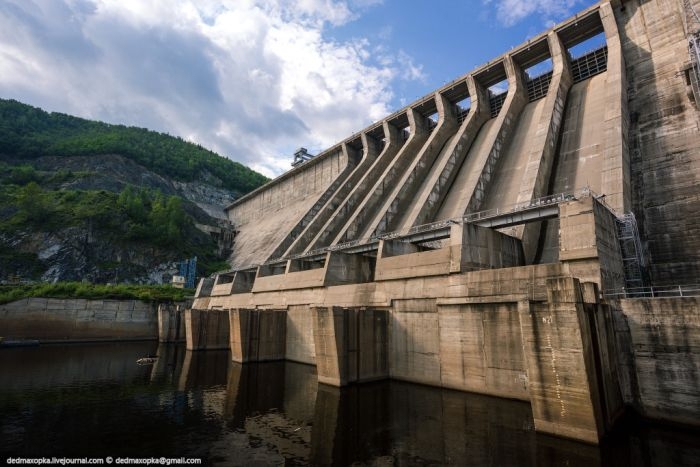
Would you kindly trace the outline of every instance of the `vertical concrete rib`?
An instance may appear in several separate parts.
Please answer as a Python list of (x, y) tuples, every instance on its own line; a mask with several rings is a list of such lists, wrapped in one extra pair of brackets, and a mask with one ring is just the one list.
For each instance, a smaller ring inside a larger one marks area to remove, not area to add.
[(428, 172), (448, 140), (455, 132), (458, 126), (451, 102), (443, 95), (436, 93), (435, 101), (438, 112), (438, 123), (417, 155), (389, 194), (385, 196), (385, 200), (360, 237), (368, 236), (394, 230), (401, 225), (402, 217), (409, 208)]
[(509, 85), (508, 94), (495, 124), (498, 128), (498, 132), (488, 153), (476, 168), (475, 172), (470, 175), (467, 186), (470, 197), (462, 213), (478, 211), (484, 199), (486, 191), (494, 173), (497, 163), (502, 153), (506, 150), (517, 122), (517, 118), (528, 101), (527, 92), (522, 72), (517, 64), (513, 60), (511, 55), (505, 57), (504, 63)]
[[(309, 230), (303, 241), (296, 242), (293, 252), (309, 251), (318, 248), (329, 245), (339, 230), (344, 226), (346, 221), (355, 211), (358, 204), (364, 199), (368, 192), (385, 170), (401, 147), (401, 141), (398, 128), (384, 120), (382, 126), (384, 133), (385, 145), (382, 151), (366, 172), (361, 172), (359, 175), (363, 175), (345, 198), (334, 210), (332, 214), (322, 226), (314, 231)], [(309, 241), (305, 240), (313, 235)], [(329, 206), (332, 210), (335, 206)]]
[(416, 225), (427, 223), (434, 219), (440, 206), (443, 202), (480, 128), (490, 117), (489, 99), (487, 90), (470, 75), (466, 78), (471, 104), (468, 115), (456, 133), (447, 143), (433, 166), (415, 200), (398, 228), (404, 230)]
[(294, 241), (309, 225), (323, 210), (334, 197), (334, 196), (341, 188), (346, 187), (350, 179), (357, 169), (368, 156), (368, 152), (364, 151), (362, 156), (359, 155), (357, 150), (351, 147), (345, 142), (341, 145), (341, 150), (344, 154), (348, 162), (343, 170), (336, 178), (301, 219), (289, 232), (276, 247), (266, 260), (268, 260), (280, 257), (287, 251)]
[(377, 214), (381, 208), (381, 202), (389, 191), (393, 188), (401, 175), (405, 172), (416, 155), (417, 151), (421, 148), (428, 138), (428, 131), (426, 118), (414, 109), (410, 108), (407, 113), (410, 127), (410, 136), (406, 143), (401, 149), (372, 188), (332, 243), (336, 244), (354, 240), (361, 238), (373, 216)]
[[(553, 66), (552, 78), (534, 138), (529, 141), (529, 151), (527, 163), (520, 185), (516, 203), (522, 203), (546, 195), (554, 161), (557, 141), (563, 117), (568, 92), (572, 85), (573, 79), (566, 50), (555, 30), (548, 34), (547, 39)], [(536, 254), (540, 232), (541, 223), (537, 222), (521, 226), (516, 229), (516, 237), (521, 239), (527, 264), (532, 263)]]
[(627, 91), (627, 83), (624, 58), (622, 52), (620, 38), (611, 3), (607, 2), (600, 5), (599, 12), (603, 26), (608, 49), (607, 70), (605, 93), (605, 105), (603, 144), (603, 162), (601, 186), (602, 193), (606, 195), (606, 203), (620, 213), (630, 211), (631, 204), (629, 154), (628, 137), (629, 119)]

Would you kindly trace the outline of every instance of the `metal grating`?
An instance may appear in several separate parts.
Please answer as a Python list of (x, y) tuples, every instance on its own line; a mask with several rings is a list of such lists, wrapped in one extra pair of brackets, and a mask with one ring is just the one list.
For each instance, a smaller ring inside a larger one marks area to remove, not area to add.
[(490, 100), (491, 118), (495, 118), (499, 113), (507, 96), (507, 90), (501, 93), (496, 95), (490, 93)]
[(580, 82), (590, 78), (607, 70), (607, 63), (608, 53), (607, 46), (602, 46), (602, 47), (586, 54), (576, 59), (571, 61), (571, 66), (574, 83)]
[(528, 80), (527, 85), (528, 96), (530, 103), (546, 96), (552, 79), (553, 71), (548, 72), (543, 74), (535, 77)]
[(467, 116), (470, 110), (470, 108), (469, 107), (465, 109), (461, 108), (462, 107), (457, 106), (456, 111), (458, 121), (460, 125), (463, 123)]

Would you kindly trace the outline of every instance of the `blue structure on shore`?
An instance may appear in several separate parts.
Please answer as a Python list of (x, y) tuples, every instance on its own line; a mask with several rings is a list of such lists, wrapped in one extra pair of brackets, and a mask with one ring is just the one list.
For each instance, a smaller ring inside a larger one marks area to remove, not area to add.
[(196, 269), (197, 257), (195, 257), (181, 261), (179, 264), (179, 275), (185, 277), (185, 288), (195, 288)]

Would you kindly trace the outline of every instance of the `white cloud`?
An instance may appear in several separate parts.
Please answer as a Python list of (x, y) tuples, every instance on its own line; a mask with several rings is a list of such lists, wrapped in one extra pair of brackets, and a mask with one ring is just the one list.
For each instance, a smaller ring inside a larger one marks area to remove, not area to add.
[(423, 70), (406, 53), (387, 54), (380, 62), (372, 56), (377, 45), (363, 39), (341, 42), (326, 39), (327, 29), (353, 20), (378, 1), (374, 0), (171, 0), (8, 0), (0, 4), (0, 97), (16, 99), (51, 110), (118, 123), (141, 126), (187, 138), (249, 165), (268, 175), (276, 175), (289, 168), (292, 147), (326, 148), (390, 112), (393, 81), (397, 79), (424, 80)]
[(482, 0), (485, 5), (489, 5), (495, 7), (495, 13), (497, 20), (506, 26), (511, 26), (534, 14), (539, 15), (542, 19), (544, 24), (552, 23), (556, 19), (560, 19), (571, 15), (575, 9), (586, 1), (581, 0)]

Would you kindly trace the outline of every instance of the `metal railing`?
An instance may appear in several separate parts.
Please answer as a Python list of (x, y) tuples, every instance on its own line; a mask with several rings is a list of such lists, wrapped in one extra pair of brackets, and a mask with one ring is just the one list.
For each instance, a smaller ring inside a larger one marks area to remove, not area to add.
[(511, 205), (504, 208), (496, 208), (467, 214), (461, 217), (460, 221), (465, 223), (478, 221), (502, 215), (511, 214), (522, 211), (539, 208), (548, 205), (552, 205), (587, 197), (591, 196), (593, 192), (588, 188), (584, 188), (575, 192), (561, 193), (542, 197), (532, 200)]
[[(399, 239), (427, 232), (443, 230), (453, 224), (473, 223), (493, 218), (559, 204), (565, 202), (593, 196), (602, 202), (602, 198), (598, 197), (587, 186), (574, 192), (568, 192), (545, 196), (524, 202), (513, 204), (503, 208), (498, 208), (471, 213), (460, 217), (446, 219), (435, 222), (414, 226), (409, 229), (389, 232), (367, 238), (362, 238), (312, 250), (307, 252), (284, 257), (272, 258), (260, 264), (253, 265), (243, 268), (247, 270), (262, 266), (277, 264), (290, 260), (302, 259), (317, 256), (332, 251), (341, 251), (380, 240)], [(612, 211), (608, 205), (602, 204)], [(224, 271), (229, 273), (234, 271)]]
[(571, 61), (571, 69), (574, 83), (576, 83), (590, 78), (607, 70), (608, 51), (607, 46), (603, 46), (595, 50)]
[(646, 287), (626, 288), (603, 291), (603, 296), (607, 298), (658, 298), (681, 297), (695, 297), (700, 296), (700, 284), (695, 284), (691, 285), (655, 286)]
[(527, 84), (528, 99), (531, 102), (535, 101), (546, 96), (548, 92), (553, 75), (553, 71), (548, 71), (538, 76), (528, 79)]
[(490, 107), (490, 112), (491, 118), (497, 117), (503, 105), (508, 93), (507, 90), (499, 94), (495, 95), (492, 94), (489, 99)]

